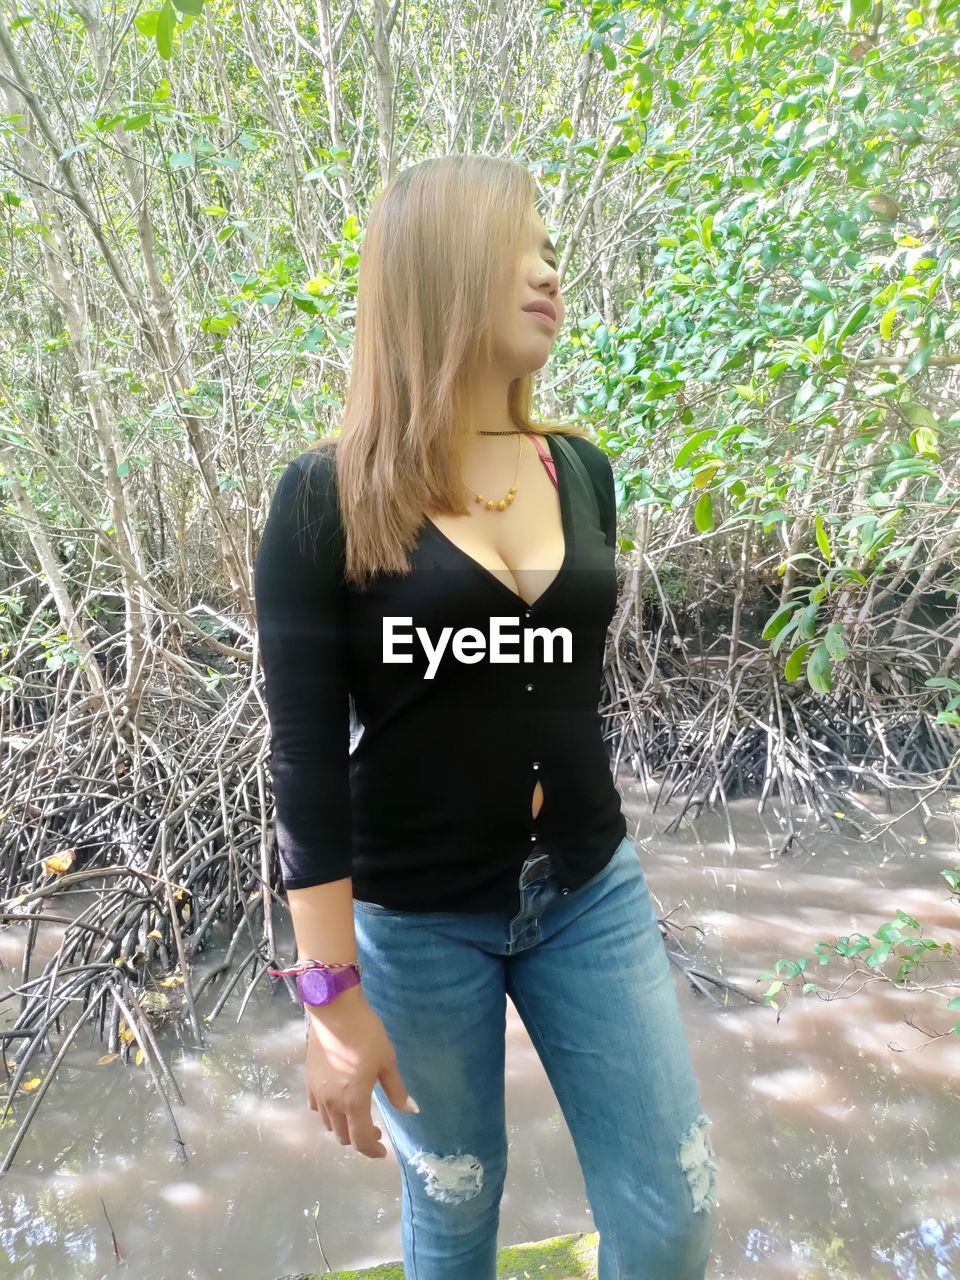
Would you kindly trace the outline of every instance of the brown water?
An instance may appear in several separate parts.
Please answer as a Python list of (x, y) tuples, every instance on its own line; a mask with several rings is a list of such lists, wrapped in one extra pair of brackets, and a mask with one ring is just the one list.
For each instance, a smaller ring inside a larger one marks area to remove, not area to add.
[[(400, 1257), (399, 1176), (393, 1153), (376, 1162), (342, 1147), (305, 1105), (302, 1079), (303, 1023), (284, 992), (260, 991), (236, 1025), (237, 994), (213, 1027), (204, 1053), (166, 1042), (186, 1104), (175, 1108), (190, 1163), (178, 1164), (168, 1122), (144, 1068), (95, 1064), (105, 1047), (94, 1042), (72, 1050), (0, 1189), (0, 1275), (25, 1280), (97, 1280), (101, 1277), (268, 1280), (300, 1272), (357, 1267)], [(710, 1280), (894, 1280), (946, 1280), (960, 1273), (960, 1035), (929, 1042), (921, 1030), (946, 1033), (960, 1016), (944, 1008), (960, 977), (941, 963), (926, 966), (917, 984), (941, 983), (942, 998), (856, 977), (831, 1001), (792, 989), (780, 1012), (731, 998), (722, 1010), (693, 990), (677, 969), (675, 978), (718, 1160), (719, 1200)], [(723, 819), (708, 814), (668, 836), (669, 810), (651, 815), (638, 784), (621, 781), (626, 811), (660, 916), (691, 927), (681, 937), (698, 965), (759, 994), (768, 984), (755, 979), (781, 956), (810, 955), (806, 978), (836, 990), (852, 962), (817, 963), (812, 943), (860, 930), (869, 934), (900, 907), (919, 920), (925, 937), (960, 940), (960, 914), (939, 871), (960, 865), (955, 826), (946, 815), (922, 828), (916, 813), (875, 843), (810, 831), (782, 858), (771, 856), (782, 840), (775, 820), (744, 800), (731, 806), (737, 847), (730, 849)], [(548, 1081), (514, 1008), (508, 1004), (507, 1109), (511, 1158), (501, 1214), (501, 1245), (593, 1228), (573, 1147)], [(18, 974), (20, 934), (0, 934), (5, 986)], [(127, 1262), (115, 1263), (108, 1217)]]

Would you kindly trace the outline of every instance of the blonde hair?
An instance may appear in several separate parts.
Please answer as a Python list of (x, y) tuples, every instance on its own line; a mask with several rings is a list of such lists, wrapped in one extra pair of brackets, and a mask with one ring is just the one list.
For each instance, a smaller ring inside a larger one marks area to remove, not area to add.
[[(467, 420), (463, 389), (477, 362), (490, 363), (494, 338), (489, 319), (499, 290), (510, 285), (535, 195), (534, 179), (525, 167), (511, 159), (469, 154), (429, 158), (398, 173), (372, 203), (360, 255), (355, 336), (349, 383), (338, 436), (321, 439), (310, 450), (334, 450), (337, 490), (345, 541), (345, 579), (363, 586), (376, 571), (407, 573), (409, 556), (426, 511), (467, 514), (460, 477), (463, 446), (476, 425)], [(582, 427), (558, 422), (533, 422), (531, 415), (534, 375), (514, 379), (509, 388), (508, 414), (518, 430), (586, 435)]]

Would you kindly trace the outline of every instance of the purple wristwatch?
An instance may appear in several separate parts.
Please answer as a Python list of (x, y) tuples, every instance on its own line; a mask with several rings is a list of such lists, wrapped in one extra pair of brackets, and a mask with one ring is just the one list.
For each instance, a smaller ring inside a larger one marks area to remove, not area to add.
[(329, 965), (311, 959), (286, 969), (268, 969), (269, 973), (275, 976), (295, 975), (299, 995), (303, 1004), (311, 1006), (323, 1006), (329, 1004), (342, 992), (361, 983), (360, 965), (356, 963)]

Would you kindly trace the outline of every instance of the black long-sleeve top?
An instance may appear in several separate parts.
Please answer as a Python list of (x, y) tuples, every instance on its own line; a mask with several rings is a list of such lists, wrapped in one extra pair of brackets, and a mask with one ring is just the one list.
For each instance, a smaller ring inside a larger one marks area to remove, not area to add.
[[(332, 450), (306, 451), (289, 462), (274, 492), (255, 562), (254, 588), (272, 748), (270, 767), (275, 801), (278, 855), (284, 888), (300, 888), (351, 876), (354, 897), (395, 910), (516, 912), (518, 872), (531, 851), (547, 851), (565, 892), (579, 887), (606, 866), (627, 831), (601, 730), (600, 689), (606, 634), (619, 596), (615, 564), (616, 505), (613, 474), (606, 454), (585, 437), (570, 437), (595, 493), (547, 434), (556, 469), (566, 553), (560, 570), (531, 605), (425, 519), (411, 554), (410, 574), (380, 573), (362, 590), (342, 578), (344, 543)], [(540, 644), (524, 649), (530, 627), (568, 630), (570, 648)], [(520, 661), (492, 661), (491, 618), (505, 618), (501, 652)], [(408, 663), (384, 662), (384, 618), (394, 618), (392, 652), (409, 656)], [(452, 628), (446, 649), (432, 664), (425, 647), (438, 645), (444, 628)], [(351, 752), (350, 695), (361, 731)], [(534, 818), (531, 799), (537, 779), (543, 786), (542, 806)], [(454, 644), (461, 627), (473, 631)]]

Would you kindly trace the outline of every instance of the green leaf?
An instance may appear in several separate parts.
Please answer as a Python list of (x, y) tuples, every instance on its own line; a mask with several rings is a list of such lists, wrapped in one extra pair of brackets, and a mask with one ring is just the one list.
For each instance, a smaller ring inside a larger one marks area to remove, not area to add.
[(880, 334), (883, 340), (888, 341), (891, 336), (897, 308), (894, 304), (882, 315), (879, 327)]
[(710, 491), (705, 491), (697, 501), (694, 511), (694, 520), (697, 530), (702, 533), (709, 532), (713, 527), (713, 509)]
[(156, 33), (156, 44), (161, 57), (168, 60), (172, 55), (174, 31), (176, 24), (175, 10), (170, 0), (166, 0), (158, 14)]
[(810, 647), (810, 642), (804, 642), (792, 651), (785, 665), (784, 672), (785, 679), (790, 682), (796, 681), (800, 675), (807, 652)]
[(827, 693), (832, 689), (831, 670), (831, 658), (825, 643), (820, 643), (813, 651), (807, 665), (807, 678), (812, 688), (819, 693)]
[(867, 15), (870, 11), (872, 0), (844, 0), (842, 8), (843, 20), (848, 29), (853, 29), (857, 21)]
[(842, 660), (849, 656), (849, 649), (846, 642), (844, 625), (840, 622), (832, 622), (828, 628), (824, 638), (824, 642), (831, 658), (835, 660)]
[(705, 441), (712, 438), (715, 434), (713, 429), (696, 431), (681, 447), (676, 456), (673, 463), (674, 469), (681, 469), (690, 457), (696, 452)]
[(875, 932), (875, 936), (881, 941), (895, 944), (903, 938), (902, 930), (894, 921), (888, 921), (881, 925)]
[(939, 454), (937, 446), (938, 442), (937, 432), (929, 427), (921, 426), (914, 429), (910, 436), (910, 445), (918, 455), (931, 458), (939, 461)]
[(928, 477), (936, 474), (925, 459), (925, 455), (921, 455), (913, 459), (895, 462), (890, 464), (884, 472), (881, 483), (884, 489), (907, 478)]
[(837, 345), (842, 346), (844, 340), (860, 328), (868, 315), (872, 304), (866, 300), (855, 308), (840, 330), (837, 336)]
[(811, 377), (805, 380), (798, 389), (793, 404), (793, 409), (795, 413), (804, 407), (809, 401), (817, 390), (817, 385), (815, 379)]
[(762, 522), (765, 532), (769, 532), (772, 527), (777, 523), (786, 522), (789, 518), (788, 514), (780, 508), (772, 508), (759, 513), (757, 518)]
[(929, 409), (924, 405), (914, 402), (906, 402), (900, 405), (901, 411), (911, 426), (924, 426), (936, 431), (938, 427), (937, 420)]
[(815, 530), (817, 543), (828, 565), (831, 560), (831, 550), (829, 538), (825, 528), (822, 516), (818, 514), (815, 519)]
[(800, 283), (805, 290), (818, 300), (826, 302), (834, 302), (834, 296), (828, 286), (807, 270), (803, 273)]
[(772, 640), (771, 645), (771, 653), (776, 657), (779, 653), (780, 649), (788, 638), (796, 629), (798, 614), (795, 612), (786, 625)]
[(927, 344), (920, 348), (910, 359), (903, 371), (903, 377), (909, 379), (919, 372), (925, 367), (930, 356), (933, 352), (934, 348), (934, 344)]
[(816, 636), (817, 620), (819, 609), (819, 603), (814, 602), (802, 609), (799, 616), (798, 629), (799, 634), (806, 639), (812, 639)]
[(771, 640), (785, 627), (793, 615), (795, 608), (794, 604), (790, 603), (779, 608), (768, 621), (762, 631), (762, 639)]

